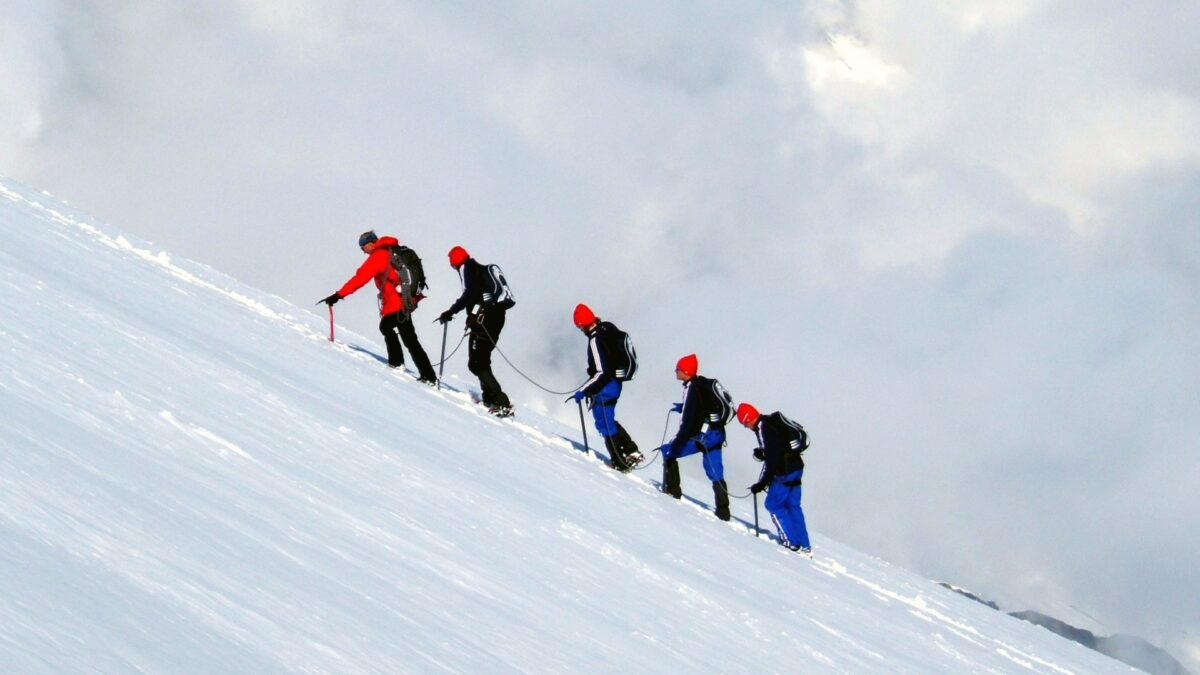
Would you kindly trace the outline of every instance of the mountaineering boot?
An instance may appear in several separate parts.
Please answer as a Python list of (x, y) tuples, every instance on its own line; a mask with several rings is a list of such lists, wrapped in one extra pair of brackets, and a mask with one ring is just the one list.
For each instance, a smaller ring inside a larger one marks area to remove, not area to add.
[(489, 413), (499, 418), (506, 418), (514, 416), (515, 412), (511, 405), (493, 404), (488, 407)]
[(644, 462), (644, 456), (639, 452), (635, 450), (634, 451), (625, 455), (624, 460), (631, 470), (635, 469)]
[(718, 518), (723, 521), (729, 521), (730, 517), (727, 482), (723, 481), (712, 481), (715, 503), (715, 513)]
[(663, 492), (670, 495), (676, 499), (681, 499), (682, 495), (679, 468), (677, 460), (672, 459), (664, 461), (663, 478)]
[(632, 467), (631, 467), (618, 447), (617, 437), (614, 435), (603, 439), (607, 450), (609, 452), (611, 464), (613, 468), (623, 473), (628, 473)]
[(617, 429), (616, 440), (626, 464), (632, 469), (641, 464), (644, 459), (637, 446), (623, 426), (617, 423)]

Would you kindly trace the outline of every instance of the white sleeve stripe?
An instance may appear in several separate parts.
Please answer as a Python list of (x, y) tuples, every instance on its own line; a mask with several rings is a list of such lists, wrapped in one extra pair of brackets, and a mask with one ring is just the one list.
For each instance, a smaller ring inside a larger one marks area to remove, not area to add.
[(580, 387), (580, 391), (586, 389), (596, 382), (603, 375), (604, 371), (597, 343), (594, 337), (589, 337), (589, 348), (592, 354), (596, 370), (595, 374)]

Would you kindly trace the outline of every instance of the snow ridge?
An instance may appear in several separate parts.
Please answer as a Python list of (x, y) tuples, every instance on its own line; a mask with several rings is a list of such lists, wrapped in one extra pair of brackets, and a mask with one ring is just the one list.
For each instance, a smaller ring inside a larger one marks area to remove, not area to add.
[(956, 672), (1117, 673), (1130, 668), (814, 533), (816, 558), (810, 561), (753, 534), (745, 503), (732, 524), (720, 523), (697, 504), (666, 499), (647, 475), (622, 476), (580, 451), (575, 430), (521, 408), (515, 421), (483, 415), (461, 384), (436, 392), (380, 365), (374, 341), (350, 334), (330, 345), (326, 318), (120, 235), (44, 194), (0, 180), (0, 289), (0, 407), (0, 670), (7, 672), (672, 672)]

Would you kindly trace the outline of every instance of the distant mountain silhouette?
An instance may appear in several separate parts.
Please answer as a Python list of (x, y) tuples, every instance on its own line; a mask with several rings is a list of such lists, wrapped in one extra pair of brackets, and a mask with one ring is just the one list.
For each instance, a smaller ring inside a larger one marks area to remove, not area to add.
[[(1063, 621), (1035, 611), (1008, 612), (1010, 616), (1038, 625), (1058, 635), (1073, 641), (1153, 675), (1192, 675), (1179, 662), (1166, 651), (1138, 637), (1128, 635), (1098, 636), (1090, 631), (1073, 626)], [(942, 586), (996, 610), (1001, 611), (996, 603), (982, 598), (964, 589), (942, 582)]]
[(1087, 630), (1078, 628), (1052, 617), (1034, 611), (1010, 612), (1010, 615), (1043, 627), (1050, 631), (1154, 675), (1190, 675), (1188, 671), (1166, 651), (1138, 637), (1129, 635), (1098, 636)]

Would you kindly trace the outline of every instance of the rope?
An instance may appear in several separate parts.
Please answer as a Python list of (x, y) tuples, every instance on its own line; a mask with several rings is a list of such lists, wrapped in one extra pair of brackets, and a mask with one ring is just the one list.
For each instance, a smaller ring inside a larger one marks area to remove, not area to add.
[(465, 332), (460, 339), (458, 344), (451, 353), (439, 362), (430, 365), (434, 367), (438, 367), (448, 362), (461, 347), (467, 336)]
[(661, 453), (656, 449), (653, 453), (652, 459), (639, 466), (634, 468), (633, 471), (641, 471), (649, 468), (654, 465), (657, 461)]
[(748, 490), (747, 494), (738, 496), (739, 495), (728, 495), (735, 499), (747, 499), (753, 497), (755, 497), (754, 493)]
[[(571, 390), (559, 392), (549, 389), (532, 379), (517, 367), (503, 352), (482, 323), (477, 323), (478, 327), (488, 339), (494, 348), (509, 366), (526, 380), (543, 391), (555, 395), (566, 395), (571, 394), (578, 390), (585, 382)], [(657, 462), (661, 452), (656, 448), (653, 452), (654, 456), (651, 460), (636, 468), (632, 471), (641, 471), (649, 468)], [(671, 410), (667, 414), (660, 446), (664, 444), (670, 420), (670, 415), (675, 411)], [(728, 496), (735, 499), (747, 499), (754, 495), (749, 492), (745, 495), (735, 495), (729, 494)]]
[(548, 393), (559, 396), (572, 394), (580, 388), (586, 381), (586, 380), (578, 386), (568, 391), (554, 391), (542, 385), (528, 376), (515, 365), (511, 361), (498, 346), (496, 342), (492, 337), (483, 324), (477, 323), (476, 325), (490, 341), (493, 347), (501, 356), (506, 363), (524, 379), (540, 389)]
[[(661, 454), (657, 447), (653, 452), (654, 454), (653, 458), (649, 461), (640, 466), (635, 468), (634, 471), (639, 471), (650, 468), (658, 459)], [(664, 444), (668, 429), (671, 415), (674, 411), (673, 409), (668, 411), (664, 424), (663, 432), (659, 447), (660, 447)]]

